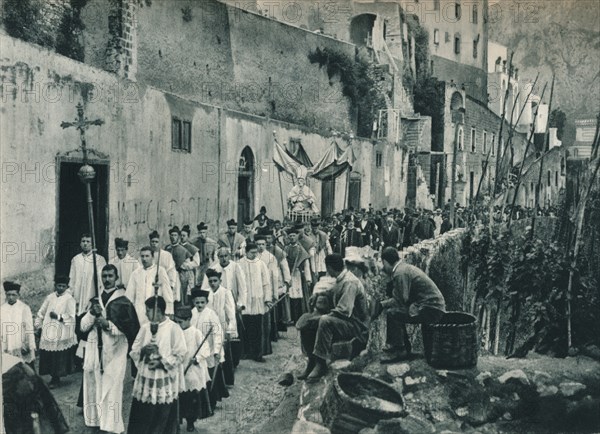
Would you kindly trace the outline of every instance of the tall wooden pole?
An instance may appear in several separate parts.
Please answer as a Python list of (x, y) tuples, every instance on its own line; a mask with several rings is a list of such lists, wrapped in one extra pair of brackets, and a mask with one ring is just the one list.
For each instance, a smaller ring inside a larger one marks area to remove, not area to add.
[[(507, 228), (510, 228), (511, 223), (518, 194), (519, 189), (521, 182), (521, 178), (524, 168), (528, 151), (532, 142), (535, 131), (537, 117), (539, 110), (540, 104), (536, 107), (536, 111), (533, 122), (532, 127), (525, 150), (522, 163), (520, 167), (516, 182), (515, 189), (510, 211), (509, 219), (507, 223)], [(544, 86), (542, 93), (540, 97), (540, 102), (543, 98), (547, 86), (547, 82)]]
[(455, 130), (453, 148), (453, 155), (451, 171), (451, 192), (450, 215), (450, 220), (452, 223), (452, 227), (456, 227), (455, 216), (456, 188), (456, 163), (458, 152), (458, 138), (460, 125), (462, 124), (461, 119), (463, 112), (457, 111), (453, 114), (453, 121), (455, 125)]
[[(503, 102), (502, 112), (498, 136), (497, 155), (500, 155), (500, 149), (501, 145), (504, 122), (506, 118), (506, 105), (509, 94), (510, 84), (511, 79), (513, 70), (512, 63), (514, 52), (511, 52), (511, 54), (508, 67), (509, 71), (507, 85)], [(496, 176), (496, 180), (494, 190), (495, 193), (498, 189), (500, 184), (499, 183), (498, 176)], [(496, 174), (498, 174), (500, 169), (500, 162), (498, 158), (496, 161)], [(514, 103), (513, 106), (514, 109)], [(511, 115), (512, 118), (512, 112)]]
[(547, 119), (543, 144), (542, 143), (543, 148), (541, 153), (538, 179), (537, 186), (535, 192), (535, 207), (534, 212), (532, 217), (531, 228), (531, 238), (533, 238), (535, 229), (536, 217), (538, 208), (540, 208), (540, 200), (539, 196), (541, 191), (542, 185), (542, 178), (544, 167), (544, 157), (546, 152), (549, 151), (549, 145), (547, 150), (546, 148), (549, 143), (549, 130), (550, 116), (552, 108), (553, 98), (555, 79), (555, 75), (553, 74)]

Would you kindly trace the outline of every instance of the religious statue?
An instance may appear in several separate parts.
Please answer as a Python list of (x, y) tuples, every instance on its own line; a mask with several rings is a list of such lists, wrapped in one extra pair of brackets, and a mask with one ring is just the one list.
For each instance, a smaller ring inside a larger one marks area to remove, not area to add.
[(306, 178), (307, 170), (304, 166), (300, 166), (297, 170), (297, 183), (288, 194), (288, 206), (291, 211), (297, 213), (304, 213), (311, 212), (317, 214), (320, 212), (316, 204), (316, 197), (310, 188), (306, 184)]

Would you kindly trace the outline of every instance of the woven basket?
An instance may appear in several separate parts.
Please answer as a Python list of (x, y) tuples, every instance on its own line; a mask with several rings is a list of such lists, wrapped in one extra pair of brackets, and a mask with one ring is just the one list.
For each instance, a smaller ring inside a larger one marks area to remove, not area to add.
[[(388, 384), (380, 380), (366, 375), (354, 373), (340, 373), (334, 380), (327, 390), (320, 407), (320, 412), (324, 423), (330, 430), (332, 434), (356, 434), (365, 428), (373, 428), (380, 420), (405, 417), (407, 413), (403, 396)], [(392, 409), (377, 404), (378, 400), (393, 405)]]
[(422, 329), (424, 352), (428, 364), (435, 368), (442, 369), (452, 369), (471, 368), (477, 365), (478, 348), (477, 321), (473, 315), (461, 312), (447, 312), (437, 324), (423, 324)]

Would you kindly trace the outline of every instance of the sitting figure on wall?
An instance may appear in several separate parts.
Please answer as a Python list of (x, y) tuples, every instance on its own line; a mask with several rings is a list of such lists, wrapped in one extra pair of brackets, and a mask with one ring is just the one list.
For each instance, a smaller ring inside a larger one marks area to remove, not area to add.
[(300, 213), (306, 213), (310, 212), (318, 214), (319, 210), (316, 205), (316, 197), (310, 188), (306, 184), (306, 180), (307, 170), (304, 166), (300, 166), (297, 171), (297, 183), (288, 194), (288, 207), (291, 212)]

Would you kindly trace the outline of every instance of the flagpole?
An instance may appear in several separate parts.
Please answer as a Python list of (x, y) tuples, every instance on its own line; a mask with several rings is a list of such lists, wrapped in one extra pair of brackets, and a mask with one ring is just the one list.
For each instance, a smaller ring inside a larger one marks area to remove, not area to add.
[[(286, 209), (283, 192), (281, 178), (281, 169), (278, 167), (276, 167), (278, 172), (278, 176), (280, 193), (281, 202), (282, 210), (282, 221), (285, 220), (286, 216)], [(273, 130), (273, 137), (274, 143), (277, 143), (276, 132), (277, 131)]]

